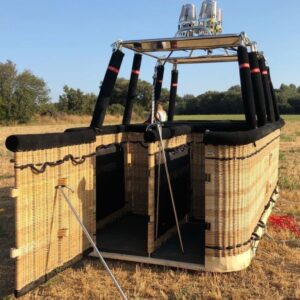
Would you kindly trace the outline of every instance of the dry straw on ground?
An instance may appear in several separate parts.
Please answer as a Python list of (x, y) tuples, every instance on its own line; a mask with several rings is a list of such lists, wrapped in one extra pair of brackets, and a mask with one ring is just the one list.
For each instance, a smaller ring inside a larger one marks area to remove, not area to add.
[[(228, 274), (215, 274), (194, 272), (129, 263), (125, 263), (109, 261), (110, 266), (128, 295), (131, 299), (281, 299), (300, 299), (300, 241), (294, 238), (289, 232), (269, 229), (269, 233), (275, 240), (264, 238), (258, 249), (257, 256), (250, 267), (246, 271)], [(19, 133), (36, 133), (61, 131), (69, 127), (84, 126), (78, 119), (63, 124), (51, 121), (51, 125), (2, 127), (0, 133), (0, 298), (11, 299), (14, 287), (14, 262), (9, 257), (9, 249), (14, 246), (14, 211), (13, 200), (8, 197), (8, 190), (13, 184), (13, 170), (9, 161), (13, 155), (7, 151), (4, 145), (5, 138), (10, 134)], [(22, 299), (119, 299), (116, 289), (98, 261), (94, 259), (85, 259), (52, 279), (27, 295)], [(296, 217), (300, 225), (300, 121), (287, 122), (287, 126), (283, 129), (283, 138), (281, 143), (280, 166), (280, 184), (282, 188), (281, 197), (275, 214), (290, 214)], [(284, 244), (278, 240), (292, 239)], [(89, 122), (85, 118), (83, 122)]]

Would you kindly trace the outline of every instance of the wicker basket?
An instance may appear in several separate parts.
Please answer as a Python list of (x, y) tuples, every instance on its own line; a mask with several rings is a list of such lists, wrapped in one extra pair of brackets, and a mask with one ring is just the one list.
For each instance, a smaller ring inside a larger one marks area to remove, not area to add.
[[(68, 185), (75, 191), (67, 193), (91, 235), (96, 235), (96, 219), (95, 215), (96, 201), (96, 164), (95, 153), (97, 148), (105, 148), (115, 144), (123, 146), (124, 154), (125, 207), (101, 221), (100, 227), (114, 221), (127, 212), (148, 216), (147, 235), (147, 252), (149, 256), (176, 233), (176, 226), (172, 227), (156, 239), (156, 180), (157, 156), (160, 151), (160, 142), (145, 143), (143, 133), (126, 133), (97, 135), (95, 142), (69, 146), (31, 151), (15, 152), (15, 189), (11, 192), (16, 201), (16, 248), (12, 250), (11, 256), (16, 258), (16, 290), (21, 294), (51, 277), (59, 269), (66, 267), (90, 248), (79, 225), (71, 214), (64, 199), (57, 189), (59, 179), (66, 178)], [(201, 266), (164, 261), (129, 258), (129, 260), (150, 262), (195, 269), (201, 268), (208, 271), (221, 272), (237, 271), (246, 268), (250, 263), (263, 230), (259, 224), (265, 224), (272, 208), (278, 175), (280, 129), (277, 129), (255, 143), (239, 146), (216, 146), (203, 143), (203, 134), (197, 133), (186, 134), (164, 140), (164, 146), (167, 151), (185, 146), (189, 147), (191, 170), (191, 195), (191, 204), (189, 212), (179, 220), (182, 225), (190, 218), (205, 221), (206, 225), (205, 238), (205, 265)]]
[[(19, 152), (15, 152), (15, 188), (13, 192), (16, 199), (16, 248), (12, 250), (12, 256), (16, 258), (16, 291), (22, 290), (33, 282), (46, 280), (54, 269), (60, 268), (81, 254), (90, 247), (79, 225), (71, 214), (64, 199), (56, 188), (59, 178), (66, 178), (69, 186), (74, 189), (74, 193), (67, 192), (74, 206), (78, 212), (89, 232), (93, 235), (95, 234), (95, 203), (94, 176), (95, 156), (91, 155), (94, 151), (94, 143), (42, 150)], [(67, 159), (71, 154), (73, 159)]]

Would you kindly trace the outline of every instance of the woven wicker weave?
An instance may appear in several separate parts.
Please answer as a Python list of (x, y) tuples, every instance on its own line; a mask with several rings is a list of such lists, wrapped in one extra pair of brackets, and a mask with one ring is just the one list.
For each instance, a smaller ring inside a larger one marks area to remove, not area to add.
[[(148, 253), (149, 255), (155, 251), (168, 236), (171, 236), (172, 233), (176, 233), (175, 226), (169, 230), (157, 240), (155, 240), (155, 205), (156, 201), (155, 196), (155, 167), (156, 165), (155, 156), (160, 150), (160, 142), (150, 143), (148, 150), (148, 213), (149, 217), (148, 230)], [(163, 141), (165, 149), (171, 149), (179, 147), (183, 145), (190, 144), (191, 140), (191, 135), (182, 135), (180, 136), (174, 137), (170, 139)]]
[[(13, 253), (16, 258), (16, 290), (21, 290), (28, 285), (44, 277), (52, 271), (64, 265), (90, 247), (80, 227), (70, 212), (62, 196), (56, 188), (59, 179), (67, 177), (67, 183), (75, 192), (66, 191), (76, 209), (91, 234), (95, 234), (96, 228), (95, 206), (96, 170), (95, 152), (98, 147), (106, 147), (113, 144), (122, 144), (124, 148), (124, 163), (126, 206), (109, 218), (115, 219), (128, 210), (135, 214), (148, 215), (147, 251), (150, 256), (163, 242), (176, 232), (173, 227), (155, 241), (156, 200), (155, 195), (155, 170), (157, 162), (155, 157), (160, 150), (160, 142), (145, 144), (143, 133), (116, 133), (118, 134), (98, 135), (94, 143), (35, 151), (15, 152), (16, 227), (16, 248)], [(216, 146), (203, 144), (203, 134), (187, 134), (163, 141), (165, 149), (174, 149), (183, 145), (190, 145), (192, 202), (189, 214), (192, 218), (205, 220), (208, 225), (205, 235), (205, 269), (211, 271), (230, 271), (239, 270), (248, 266), (253, 256), (251, 238), (275, 188), (278, 180), (279, 140), (281, 130), (277, 130), (262, 139), (251, 144), (240, 146)], [(63, 163), (45, 167), (45, 172), (37, 172), (37, 169), (42, 169), (45, 162), (53, 163), (64, 159)], [(70, 154), (74, 159), (66, 159)], [(185, 223), (186, 217), (179, 221)], [(34, 168), (27, 164), (33, 164)]]
[(240, 246), (249, 240), (277, 184), (278, 178), (279, 141), (280, 131), (278, 130), (253, 144), (242, 146), (231, 147), (225, 146), (213, 146), (209, 145), (205, 147), (205, 172), (208, 179), (205, 186), (205, 214), (206, 222), (210, 223), (210, 230), (206, 232), (206, 257), (221, 257), (232, 256), (241, 254), (250, 249), (250, 243)]
[(22, 169), (17, 167), (33, 163), (38, 168), (45, 162), (55, 162), (70, 154), (77, 158), (94, 153), (93, 144), (85, 144), (75, 146), (24, 152), (17, 152), (15, 156), (16, 176), (15, 188), (18, 192), (16, 199), (16, 250), (17, 255), (16, 266), (16, 290), (20, 290), (32, 282), (41, 278), (55, 269), (63, 265), (86, 250), (89, 246), (79, 225), (71, 214), (64, 200), (56, 188), (59, 178), (66, 178), (69, 186), (74, 189), (74, 193), (67, 192), (74, 206), (79, 213), (84, 223), (91, 234), (95, 234), (95, 205), (93, 172), (95, 164), (94, 156), (89, 157), (81, 164), (75, 164), (70, 160), (56, 166), (48, 166), (43, 173), (37, 174), (29, 167)]
[(205, 220), (205, 154), (204, 156), (205, 149), (203, 141), (203, 134), (193, 134), (192, 138), (191, 157), (191, 167), (192, 201), (191, 216), (196, 219)]

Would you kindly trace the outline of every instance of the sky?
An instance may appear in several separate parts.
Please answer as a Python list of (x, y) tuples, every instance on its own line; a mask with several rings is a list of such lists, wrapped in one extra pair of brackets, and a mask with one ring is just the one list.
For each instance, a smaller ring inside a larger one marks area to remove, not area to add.
[[(88, 92), (98, 93), (100, 84), (102, 80), (111, 55), (111, 44), (118, 40), (173, 37), (176, 32), (181, 6), (187, 3), (195, 3), (199, 10), (202, 1), (164, 0), (62, 0), (43, 1), (39, 0), (0, 0), (0, 63), (10, 59), (16, 64), (19, 71), (29, 69), (36, 75), (44, 79), (51, 91), (50, 95), (53, 101), (57, 101), (65, 85)], [(270, 66), (275, 87), (279, 87), (281, 83), (300, 85), (300, 25), (299, 20), (300, 0), (253, 0), (249, 1), (233, 0), (219, 0), (218, 2), (223, 11), (224, 18), (223, 33), (238, 33), (245, 31), (250, 38), (258, 43), (259, 50), (263, 50)], [(179, 66), (179, 95), (190, 94), (198, 95), (209, 90), (221, 91), (239, 83), (238, 68), (236, 63)], [(155, 63), (152, 59), (144, 58), (140, 78), (151, 82)], [(124, 49), (125, 55), (119, 77), (129, 78), (133, 55), (130, 51)], [(166, 68), (164, 87), (169, 87), (171, 66)]]

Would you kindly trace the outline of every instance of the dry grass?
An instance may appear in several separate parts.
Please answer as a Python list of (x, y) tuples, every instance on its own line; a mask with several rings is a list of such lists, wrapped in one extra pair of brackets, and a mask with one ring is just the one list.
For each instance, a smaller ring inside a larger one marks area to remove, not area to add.
[[(264, 239), (260, 245), (257, 255), (252, 264), (247, 270), (241, 272), (228, 274), (216, 274), (193, 272), (129, 263), (124, 263), (109, 261), (110, 266), (128, 295), (132, 299), (291, 299), (300, 299), (300, 241), (295, 239), (287, 243), (280, 243), (277, 239), (294, 238), (287, 232), (278, 232), (269, 227), (269, 232), (277, 241)], [(2, 127), (0, 134), (0, 233), (0, 297), (11, 298), (14, 282), (14, 263), (9, 257), (9, 248), (14, 246), (14, 212), (13, 201), (8, 198), (8, 187), (13, 185), (13, 171), (9, 161), (11, 154), (4, 148), (4, 141), (7, 136), (13, 133), (31, 133), (61, 131), (70, 126), (66, 124), (59, 124), (55, 123), (51, 125)], [(118, 299), (118, 295), (109, 278), (98, 261), (93, 259), (86, 259), (61, 273), (23, 298), (26, 299)], [(293, 214), (300, 224), (300, 134), (300, 121), (288, 122), (282, 133), (287, 137), (281, 143), (280, 183), (283, 187), (277, 213), (282, 214)], [(83, 126), (77, 119), (70, 122), (72, 127)]]

